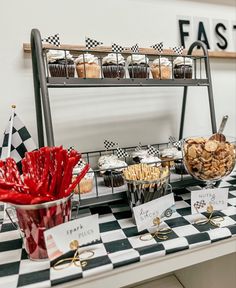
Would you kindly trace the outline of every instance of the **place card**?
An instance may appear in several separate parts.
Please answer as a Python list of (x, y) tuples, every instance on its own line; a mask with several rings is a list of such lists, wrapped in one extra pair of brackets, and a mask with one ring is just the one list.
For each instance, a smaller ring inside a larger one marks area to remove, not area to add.
[(77, 219), (64, 223), (49, 229), (44, 232), (44, 236), (47, 250), (49, 259), (52, 260), (57, 258), (71, 250), (70, 245), (71, 242), (77, 240), (79, 244), (79, 247), (91, 243), (100, 239), (100, 235), (98, 219), (98, 214), (97, 214)]
[(134, 207), (133, 206), (133, 211), (138, 231), (142, 231), (151, 227), (154, 225), (153, 222), (155, 218), (159, 217), (159, 219), (163, 218), (164, 217), (169, 217), (173, 214), (172, 213), (176, 211), (174, 198), (173, 193), (171, 193), (167, 195), (156, 199), (141, 205)]
[(194, 214), (199, 213), (206, 212), (208, 207), (211, 205), (212, 206), (214, 210), (222, 210), (227, 208), (228, 193), (229, 189), (227, 188), (215, 188), (213, 189), (207, 189), (195, 190), (191, 191), (191, 213)]

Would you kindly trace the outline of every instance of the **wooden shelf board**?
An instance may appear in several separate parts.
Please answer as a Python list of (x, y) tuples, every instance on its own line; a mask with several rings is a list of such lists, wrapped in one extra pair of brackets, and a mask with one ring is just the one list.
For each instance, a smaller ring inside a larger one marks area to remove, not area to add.
[[(82, 50), (86, 50), (86, 47), (83, 45), (72, 45), (64, 44), (60, 46), (60, 48), (50, 44), (43, 44), (43, 48), (52, 49), (63, 49), (71, 51)], [(212, 58), (228, 58), (232, 59), (232, 58), (236, 59), (236, 52), (220, 51), (208, 51), (209, 57)], [(102, 52), (106, 53), (111, 52), (111, 47), (103, 46), (101, 47), (97, 47), (94, 49), (92, 49), (89, 51)], [(140, 48), (140, 53), (152, 55), (157, 55), (157, 52), (152, 48)], [(31, 48), (29, 43), (23, 43), (23, 49), (25, 53), (31, 53)], [(169, 55), (173, 55), (173, 51), (170, 49), (164, 49), (162, 54)], [(196, 51), (192, 54), (195, 56), (199, 56), (203, 55), (200, 51)], [(129, 50), (122, 52), (124, 54), (129, 54), (132, 52)], [(183, 55), (186, 55), (187, 51), (188, 50), (184, 50)]]

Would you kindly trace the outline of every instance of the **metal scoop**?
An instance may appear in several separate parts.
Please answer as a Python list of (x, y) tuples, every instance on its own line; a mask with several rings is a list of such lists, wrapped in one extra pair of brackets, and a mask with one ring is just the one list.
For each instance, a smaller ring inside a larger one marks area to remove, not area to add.
[(224, 134), (222, 134), (225, 127), (226, 123), (228, 119), (228, 115), (224, 115), (226, 116), (223, 116), (220, 126), (217, 133), (215, 133), (208, 139), (211, 140), (216, 140), (221, 142), (225, 142), (226, 140), (226, 138)]

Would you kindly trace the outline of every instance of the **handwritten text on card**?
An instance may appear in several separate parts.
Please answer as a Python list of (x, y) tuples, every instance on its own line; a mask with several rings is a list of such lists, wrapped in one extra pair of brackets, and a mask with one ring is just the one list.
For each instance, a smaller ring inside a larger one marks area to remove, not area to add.
[(222, 210), (227, 208), (228, 190), (228, 188), (215, 188), (213, 189), (204, 189), (191, 191), (191, 210), (192, 214), (206, 212), (209, 205), (212, 205), (214, 210)]
[(171, 216), (172, 213), (176, 210), (174, 206), (175, 203), (173, 193), (167, 195), (162, 197), (146, 203), (135, 207), (133, 209), (135, 219), (138, 231), (141, 231), (149, 228), (154, 225), (153, 224), (153, 220), (157, 217), (162, 218), (167, 216)]

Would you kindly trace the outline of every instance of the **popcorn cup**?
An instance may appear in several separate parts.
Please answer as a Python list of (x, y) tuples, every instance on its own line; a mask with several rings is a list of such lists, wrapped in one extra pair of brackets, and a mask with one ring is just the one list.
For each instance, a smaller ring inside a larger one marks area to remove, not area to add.
[[(70, 220), (71, 214), (71, 195), (68, 197), (45, 203), (33, 205), (16, 205), (10, 204), (13, 206), (7, 208), (7, 213), (14, 227), (18, 229), (23, 239), (25, 248), (28, 255), (31, 260), (40, 260), (48, 258), (44, 237), (44, 232), (45, 230), (66, 222)], [(18, 221), (18, 223), (14, 222), (10, 215), (9, 210), (13, 210), (11, 209), (15, 210)]]
[(149, 181), (141, 180), (143, 181), (137, 180), (126, 180), (128, 190), (127, 191), (127, 196), (129, 203), (131, 209), (136, 206), (138, 206), (145, 203), (161, 197), (170, 193), (171, 193), (171, 187), (168, 183), (169, 174), (167, 176), (160, 179)]

